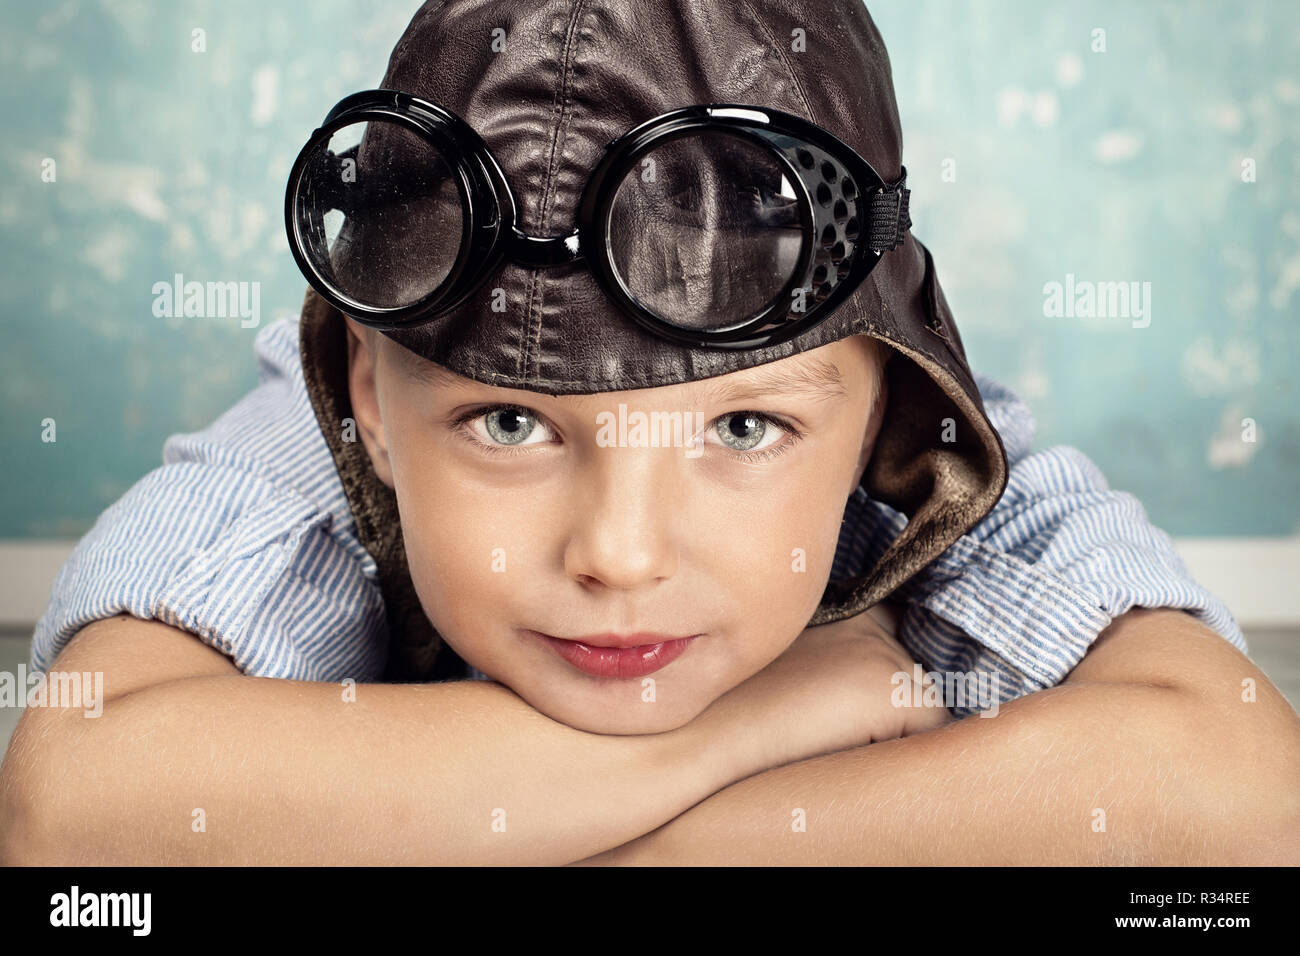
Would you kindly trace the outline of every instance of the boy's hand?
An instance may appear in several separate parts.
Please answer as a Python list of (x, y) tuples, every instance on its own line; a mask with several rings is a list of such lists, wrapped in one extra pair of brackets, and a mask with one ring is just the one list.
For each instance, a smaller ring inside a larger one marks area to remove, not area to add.
[(902, 645), (867, 611), (848, 619), (806, 629), (778, 659), (720, 698), (691, 723), (700, 723), (702, 732), (717, 733), (720, 722), (726, 739), (737, 743), (730, 749), (741, 763), (737, 767), (744, 776), (808, 758), (933, 729), (953, 720), (945, 707), (894, 706), (896, 694), (910, 705), (913, 699), (914, 662)]

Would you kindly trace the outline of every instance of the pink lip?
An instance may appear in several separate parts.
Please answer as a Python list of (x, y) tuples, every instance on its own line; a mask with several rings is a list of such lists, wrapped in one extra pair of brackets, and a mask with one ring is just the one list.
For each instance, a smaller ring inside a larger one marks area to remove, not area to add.
[(700, 634), (677, 638), (644, 632), (627, 635), (608, 633), (592, 635), (577, 639), (560, 639), (536, 631), (526, 630), (523, 632), (539, 638), (575, 667), (593, 676), (625, 679), (639, 677), (663, 668), (683, 654)]

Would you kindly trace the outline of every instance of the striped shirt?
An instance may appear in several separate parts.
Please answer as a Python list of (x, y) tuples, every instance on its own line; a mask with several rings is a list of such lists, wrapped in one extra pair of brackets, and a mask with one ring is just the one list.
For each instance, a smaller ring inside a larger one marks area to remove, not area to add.
[[(260, 383), (212, 424), (199, 432), (172, 435), (164, 442), (162, 462), (104, 511), (61, 568), (34, 636), (29, 666), (45, 672), (74, 633), (93, 621), (124, 612), (189, 631), (227, 656), (246, 675), (320, 681), (381, 681), (389, 639), (376, 564), (359, 542), (344, 490), (306, 392), (298, 348), (298, 318), (284, 318), (261, 329), (254, 343)], [(1135, 606), (1186, 609), (1241, 650), (1247, 646), (1228, 608), (1193, 580), (1166, 533), (1151, 525), (1142, 504), (1131, 494), (1110, 490), (1098, 468), (1076, 449), (1064, 445), (1030, 453), (1035, 421), (1018, 395), (988, 376), (974, 375), (988, 415), (1003, 440), (1010, 467), (1008, 486), (991, 513), (889, 598), (904, 605), (897, 638), (927, 671), (994, 674), (999, 703), (1061, 683), (1112, 619)], [(908, 519), (859, 489), (848, 503), (831, 578), (858, 575), (881, 555)], [(984, 709), (972, 701), (949, 709), (959, 718)]]

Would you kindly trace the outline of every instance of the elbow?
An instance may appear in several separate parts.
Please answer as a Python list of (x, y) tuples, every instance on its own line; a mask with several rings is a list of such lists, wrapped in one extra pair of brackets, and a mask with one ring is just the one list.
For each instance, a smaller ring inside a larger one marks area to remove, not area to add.
[(1264, 718), (1242, 723), (1236, 736), (1217, 749), (1218, 754), (1232, 754), (1227, 763), (1218, 765), (1219, 796), (1217, 813), (1213, 802), (1207, 808), (1214, 820), (1204, 820), (1205, 826), (1217, 828), (1220, 859), (1206, 861), (1212, 865), (1273, 866), (1300, 866), (1300, 722), (1289, 708), (1273, 707), (1258, 715)]
[(29, 821), (25, 796), (18, 789), (16, 775), (0, 769), (0, 868), (41, 865), (41, 861), (32, 844), (31, 837), (33, 830)]
[(1254, 818), (1259, 822), (1256, 847), (1242, 863), (1248, 865), (1293, 867), (1300, 864), (1300, 735), (1296, 737), (1288, 755), (1282, 761), (1283, 773), (1266, 792), (1257, 793), (1257, 813)]
[(1285, 866), (1289, 867), (1300, 866), (1300, 815), (1296, 815), (1284, 824), (1267, 844), (1261, 858), (1252, 861), (1253, 865), (1270, 866)]
[[(1271, 805), (1258, 807), (1258, 813), (1252, 811), (1240, 814), (1221, 835), (1222, 858), (1209, 861), (1209, 865), (1252, 866), (1300, 866), (1300, 811)], [(1290, 797), (1279, 794), (1282, 803), (1292, 802)]]
[(50, 731), (54, 728), (43, 726), (42, 718), (50, 716), (29, 710), (21, 718), (0, 767), (0, 867), (60, 865), (70, 862), (57, 840), (49, 839), (57, 830), (58, 810), (51, 805), (63, 786), (52, 769), (61, 765), (56, 753), (58, 736)]

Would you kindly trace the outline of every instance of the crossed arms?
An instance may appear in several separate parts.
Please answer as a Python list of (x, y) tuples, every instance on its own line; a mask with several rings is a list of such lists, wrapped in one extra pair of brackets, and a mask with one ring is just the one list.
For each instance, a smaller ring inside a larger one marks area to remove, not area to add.
[[(25, 712), (0, 773), (0, 861), (19, 863), (772, 863), (1295, 863), (1300, 857), (1300, 719), (1248, 658), (1184, 612), (1135, 610), (1117, 618), (1063, 683), (1002, 705), (994, 719), (971, 717), (898, 738), (787, 761), (755, 746), (789, 724), (791, 711), (771, 710), (765, 697), (725, 697), (680, 732), (626, 738), (587, 734), (549, 720), (500, 685), (485, 681), (434, 685), (360, 685), (355, 703), (340, 704), (337, 684), (244, 677), (222, 654), (163, 624), (116, 618), (84, 632), (64, 650), (58, 668), (104, 670), (109, 694), (100, 719), (42, 708)], [(813, 712), (819, 686), (794, 680), (780, 690), (809, 721), (834, 717)], [(804, 830), (792, 828), (793, 811), (803, 810)]]

